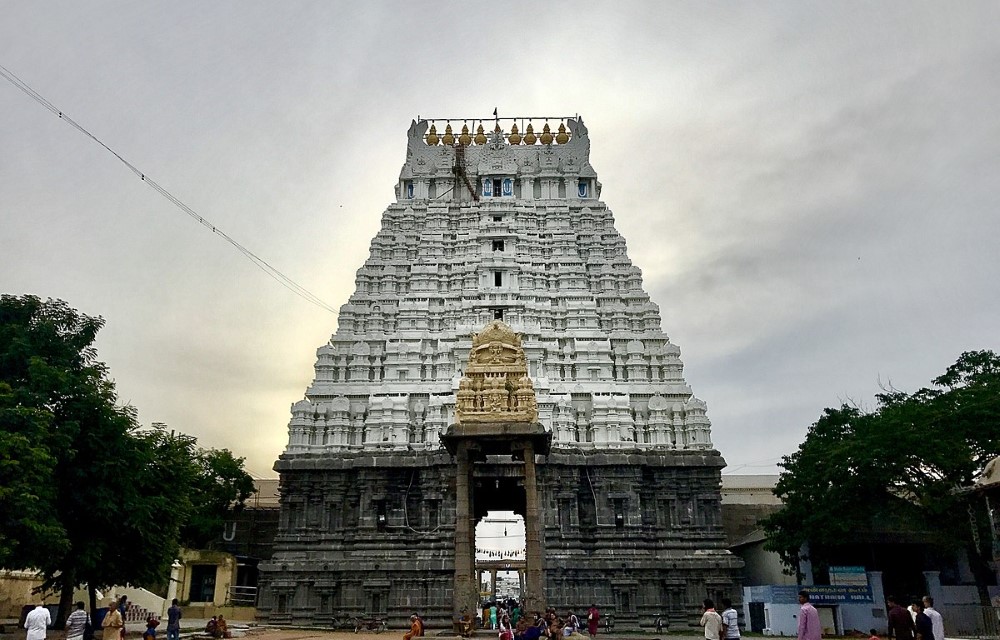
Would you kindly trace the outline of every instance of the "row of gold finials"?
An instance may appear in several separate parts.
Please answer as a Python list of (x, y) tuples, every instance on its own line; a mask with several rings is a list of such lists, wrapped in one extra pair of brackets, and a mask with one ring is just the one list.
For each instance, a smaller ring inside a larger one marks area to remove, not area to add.
[[(560, 124), (556, 134), (552, 133), (549, 124), (545, 123), (542, 133), (536, 137), (531, 123), (528, 123), (524, 136), (521, 136), (516, 123), (511, 126), (510, 134), (506, 138), (511, 145), (518, 145), (522, 142), (526, 145), (534, 145), (537, 141), (544, 145), (557, 144), (566, 144), (570, 138), (564, 123)], [(456, 141), (450, 123), (446, 125), (445, 133), (439, 138), (435, 125), (432, 123), (426, 137), (426, 143), (431, 146), (441, 144), (452, 147)], [(482, 123), (480, 124), (474, 137), (470, 135), (468, 125), (463, 125), (461, 134), (457, 138), (458, 145), (467, 146), (471, 144), (484, 145), (488, 142)], [(498, 123), (493, 132), (503, 135)]]

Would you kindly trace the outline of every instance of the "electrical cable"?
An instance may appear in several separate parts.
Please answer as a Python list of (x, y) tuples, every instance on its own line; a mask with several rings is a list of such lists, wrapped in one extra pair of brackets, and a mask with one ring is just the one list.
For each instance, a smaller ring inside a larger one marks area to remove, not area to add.
[(186, 214), (203, 226), (226, 241), (266, 274), (290, 291), (311, 303), (332, 313), (337, 313), (337, 310), (261, 258), (203, 217), (159, 184), (105, 143), (32, 88), (7, 68), (0, 64), (0, 75), (35, 101), (102, 147), (109, 152), (144, 182)]

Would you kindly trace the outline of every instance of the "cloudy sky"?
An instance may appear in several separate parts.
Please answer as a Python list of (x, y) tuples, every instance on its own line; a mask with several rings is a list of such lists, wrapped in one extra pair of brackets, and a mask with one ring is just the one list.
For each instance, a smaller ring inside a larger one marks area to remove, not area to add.
[[(966, 349), (999, 348), (1000, 230), (1000, 5), (994, 2), (636, 3), (35, 2), (0, 0), (0, 62), (195, 210), (336, 308), (346, 300), (393, 189), (405, 151), (405, 132), (416, 115), (471, 117), (546, 113), (583, 115), (592, 135), (592, 162), (604, 186), (603, 193), (673, 341), (682, 346), (688, 381), (709, 406), (714, 440), (734, 472), (771, 473), (778, 458), (794, 450), (822, 409), (848, 400), (869, 404), (881, 381), (909, 391), (925, 385)], [(134, 176), (110, 154), (4, 81), (0, 84), (0, 292), (59, 298), (108, 322), (97, 344), (124, 400), (136, 405), (143, 423), (159, 422), (246, 457), (250, 472), (266, 477), (285, 443), (288, 409), (311, 380), (315, 350), (335, 331), (337, 317), (292, 295)]]

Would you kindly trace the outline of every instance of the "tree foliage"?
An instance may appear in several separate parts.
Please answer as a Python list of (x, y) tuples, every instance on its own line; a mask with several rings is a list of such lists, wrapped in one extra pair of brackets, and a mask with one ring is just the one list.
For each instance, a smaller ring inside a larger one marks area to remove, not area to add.
[(253, 479), (243, 470), (243, 458), (237, 458), (227, 449), (198, 450), (193, 460), (195, 469), (190, 495), (192, 511), (181, 531), (181, 537), (186, 545), (197, 548), (206, 546), (219, 535), (225, 521), (241, 508), (254, 491)]
[(962, 488), (969, 488), (988, 462), (1000, 453), (1000, 357), (990, 351), (966, 352), (928, 387), (909, 394), (891, 388), (878, 395), (876, 407), (868, 412), (850, 405), (825, 409), (796, 452), (782, 459), (783, 472), (774, 490), (785, 506), (763, 523), (769, 535), (768, 548), (777, 552), (788, 567), (797, 569), (803, 544), (808, 541), (811, 559), (822, 564), (823, 550), (833, 548), (871, 532), (889, 532), (901, 524), (911, 531), (920, 531), (943, 547), (966, 547), (975, 571), (983, 577), (982, 547), (976, 548), (968, 509), (977, 505)]
[(134, 408), (120, 405), (105, 365), (98, 361), (93, 342), (104, 320), (79, 313), (61, 301), (3, 295), (0, 302), (0, 568), (38, 569), (44, 579), (43, 588), (61, 590), (60, 619), (68, 608), (73, 589), (83, 583), (99, 588), (119, 584), (147, 585), (162, 582), (181, 542), (200, 544), (219, 532), (223, 521), (252, 492), (252, 481), (242, 468), (243, 459), (234, 457), (228, 450), (200, 450), (194, 438), (169, 432), (163, 428), (139, 429)]

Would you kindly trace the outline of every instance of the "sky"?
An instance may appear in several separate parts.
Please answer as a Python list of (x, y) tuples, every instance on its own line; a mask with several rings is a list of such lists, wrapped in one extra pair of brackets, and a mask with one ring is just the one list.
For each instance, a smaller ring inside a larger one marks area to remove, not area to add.
[[(824, 408), (847, 402), (870, 406), (881, 385), (911, 391), (927, 385), (965, 350), (998, 348), (1000, 261), (995, 247), (1000, 233), (1000, 4), (993, 2), (617, 2), (613, 3), (353, 2), (35, 2), (0, 0), (0, 63), (190, 207), (335, 308), (346, 302), (394, 190), (412, 118), (550, 114), (582, 114), (591, 134), (591, 158), (608, 204), (672, 341), (681, 347), (687, 381), (709, 406), (714, 442), (730, 464), (725, 473), (773, 473), (780, 457), (793, 452)], [(248, 471), (266, 478), (286, 442), (290, 404), (300, 399), (312, 378), (315, 352), (336, 329), (336, 315), (297, 298), (137, 178), (113, 156), (6, 82), (0, 81), (0, 292), (58, 298), (107, 322), (96, 343), (123, 400), (136, 406), (142, 424), (158, 422), (245, 457)]]

